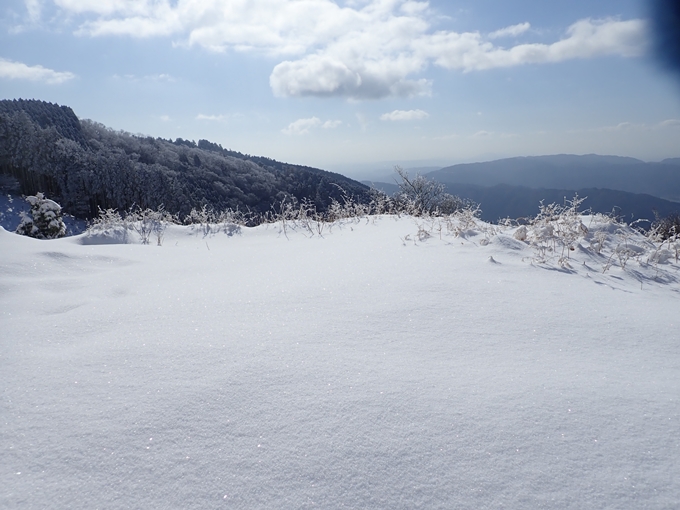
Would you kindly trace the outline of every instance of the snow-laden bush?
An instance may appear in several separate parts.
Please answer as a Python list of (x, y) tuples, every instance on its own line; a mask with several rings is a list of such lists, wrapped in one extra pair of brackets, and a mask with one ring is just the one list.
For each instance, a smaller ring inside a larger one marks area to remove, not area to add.
[[(99, 210), (99, 215), (91, 221), (86, 233), (86, 238), (97, 243), (129, 243), (136, 239), (143, 244), (149, 244), (153, 238), (160, 247), (163, 242), (165, 231), (169, 225), (188, 225), (199, 228), (204, 237), (208, 235), (223, 232), (230, 236), (240, 232), (240, 225), (236, 224), (236, 220), (248, 221), (242, 215), (229, 211), (217, 213), (204, 206), (201, 210), (193, 209), (183, 222), (160, 207), (158, 210), (137, 208), (122, 214), (113, 209)], [(130, 233), (137, 234), (131, 238)]]
[(30, 214), (22, 213), (22, 220), (16, 230), (16, 233), (39, 239), (54, 239), (66, 236), (66, 227), (62, 218), (61, 206), (55, 202), (44, 197), (43, 193), (39, 192), (34, 196), (30, 196), (24, 197), (31, 207)]
[(680, 239), (680, 214), (675, 213), (661, 219), (658, 215), (652, 225), (650, 231), (650, 235), (660, 241), (671, 240), (671, 242)]
[[(533, 247), (535, 254), (530, 261), (548, 265), (555, 260), (561, 268), (570, 269), (570, 254), (576, 250), (588, 252), (601, 261), (603, 274), (615, 266), (625, 270), (630, 261), (635, 261), (639, 267), (654, 266), (680, 260), (680, 236), (674, 234), (672, 227), (663, 229), (653, 228), (647, 232), (640, 229), (636, 223), (629, 225), (620, 221), (615, 217), (602, 214), (592, 214), (588, 211), (579, 212), (579, 207), (585, 199), (576, 196), (571, 200), (565, 200), (564, 205), (540, 203), (540, 212), (536, 217), (528, 219), (526, 223), (515, 228), (512, 234), (514, 238)], [(511, 226), (511, 222), (506, 222), (505, 226)], [(669, 221), (665, 226), (672, 225)]]
[(130, 228), (136, 232), (139, 236), (142, 244), (149, 244), (151, 236), (155, 238), (158, 246), (162, 245), (164, 234), (168, 224), (174, 224), (178, 223), (173, 215), (164, 210), (162, 206), (157, 210), (153, 210), (149, 208), (145, 209), (138, 208), (127, 213), (125, 219)]
[(110, 209), (102, 210), (100, 207), (98, 216), (91, 221), (86, 231), (86, 235), (89, 239), (98, 240), (107, 243), (115, 243), (126, 244), (128, 241), (128, 233), (130, 227), (124, 216), (114, 209)]
[(194, 209), (184, 218), (184, 224), (199, 228), (204, 237), (216, 233), (223, 232), (230, 236), (240, 232), (240, 225), (244, 225), (248, 223), (246, 216), (238, 211), (227, 210), (225, 211), (216, 211), (206, 205), (199, 209)]
[(571, 251), (575, 250), (576, 243), (588, 233), (588, 228), (582, 223), (582, 213), (578, 210), (584, 200), (576, 196), (571, 200), (565, 200), (563, 205), (553, 203), (546, 205), (541, 202), (539, 206), (539, 214), (529, 222), (529, 228), (518, 234), (515, 238), (522, 237), (536, 249), (538, 261), (544, 262), (549, 256), (558, 255), (558, 263), (563, 266), (567, 264)]
[(417, 216), (427, 215), (444, 216), (450, 215), (459, 210), (475, 206), (471, 201), (445, 192), (445, 186), (416, 173), (415, 177), (410, 177), (407, 172), (396, 165), (395, 170), (399, 178), (398, 185), (400, 190), (393, 198), (394, 204), (397, 211)]
[(99, 216), (92, 221), (87, 231), (87, 237), (96, 238), (102, 242), (127, 243), (129, 239), (129, 231), (135, 232), (142, 244), (149, 244), (152, 237), (156, 240), (156, 245), (161, 246), (167, 225), (179, 223), (175, 217), (165, 211), (162, 207), (157, 210), (136, 208), (122, 215), (114, 209), (99, 210)]

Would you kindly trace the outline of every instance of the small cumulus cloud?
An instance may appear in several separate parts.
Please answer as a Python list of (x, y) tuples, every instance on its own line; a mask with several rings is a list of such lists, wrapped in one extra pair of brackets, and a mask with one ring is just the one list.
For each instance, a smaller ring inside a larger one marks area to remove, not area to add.
[(164, 122), (170, 122), (172, 120), (170, 116), (166, 115), (162, 115), (161, 117), (160, 115), (160, 120)]
[(321, 120), (316, 117), (300, 119), (290, 123), (288, 127), (282, 130), (283, 133), (290, 136), (297, 135), (302, 135), (309, 134), (310, 130), (321, 125)]
[(342, 125), (342, 121), (338, 120), (329, 120), (325, 122), (324, 122), (322, 126), (320, 126), (324, 129), (334, 129)]
[(402, 110), (395, 110), (389, 113), (382, 114), (380, 118), (383, 121), (401, 121), (420, 120), (428, 118), (429, 114), (427, 112), (417, 109), (419, 110), (410, 110), (406, 111)]
[(527, 22), (519, 24), (514, 25), (504, 28), (500, 29), (489, 34), (489, 39), (495, 39), (507, 37), (516, 37), (528, 31), (531, 27), (530, 23)]
[(415, 80), (406, 79), (414, 64), (406, 62), (392, 62), (385, 60), (374, 62), (366, 62), (359, 64), (329, 55), (313, 55), (294, 61), (285, 61), (275, 66), (270, 76), (270, 87), (277, 97), (346, 97), (352, 99), (378, 99), (386, 97), (405, 97), (426, 96), (431, 94), (431, 82), (425, 79)]
[(0, 58), (0, 78), (24, 80), (39, 82), (43, 82), (49, 84), (60, 84), (74, 79), (76, 75), (70, 72), (61, 72), (46, 68), (40, 65), (30, 66), (23, 63)]

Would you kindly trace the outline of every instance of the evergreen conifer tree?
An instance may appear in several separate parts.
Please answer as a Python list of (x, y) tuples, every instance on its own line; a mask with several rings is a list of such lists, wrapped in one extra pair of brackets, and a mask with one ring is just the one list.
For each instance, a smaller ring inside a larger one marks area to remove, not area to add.
[(62, 219), (61, 206), (55, 202), (44, 197), (43, 193), (39, 192), (34, 196), (25, 197), (31, 206), (30, 216), (24, 213), (21, 223), (16, 229), (16, 233), (40, 239), (54, 239), (66, 236), (66, 227)]

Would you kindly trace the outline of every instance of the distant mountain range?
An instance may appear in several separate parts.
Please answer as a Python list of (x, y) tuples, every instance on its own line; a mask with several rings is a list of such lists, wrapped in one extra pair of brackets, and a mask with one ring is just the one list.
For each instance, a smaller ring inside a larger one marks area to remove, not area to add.
[(445, 184), (468, 184), (480, 186), (495, 186), (501, 184), (534, 188), (573, 190), (588, 188), (601, 188), (636, 193), (644, 193), (671, 201), (680, 202), (680, 158), (668, 159), (658, 163), (647, 163), (637, 159), (626, 157), (590, 155), (553, 155), (555, 156), (518, 157), (487, 162), (456, 165), (425, 174), (429, 177)]
[[(565, 199), (571, 199), (576, 195), (587, 198), (581, 207), (600, 213), (612, 213), (629, 222), (638, 219), (654, 219), (656, 214), (663, 217), (680, 210), (680, 158), (667, 159), (659, 163), (648, 163), (632, 158), (612, 156), (584, 155), (557, 155), (551, 156), (509, 158), (482, 163), (460, 164), (429, 172), (424, 175), (445, 185), (447, 192), (475, 201), (481, 205), (483, 220), (496, 221), (501, 218), (516, 218), (534, 216), (538, 213), (539, 203), (563, 203)], [(399, 187), (394, 183), (372, 183), (364, 180), (364, 184), (370, 185), (389, 194), (395, 193)]]

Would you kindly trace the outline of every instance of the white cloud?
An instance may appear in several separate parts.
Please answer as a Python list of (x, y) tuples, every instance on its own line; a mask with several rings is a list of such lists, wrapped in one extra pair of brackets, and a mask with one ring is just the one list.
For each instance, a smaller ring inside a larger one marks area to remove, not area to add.
[(538, 64), (609, 55), (628, 57), (640, 55), (646, 47), (645, 22), (641, 20), (583, 19), (570, 26), (562, 39), (550, 44), (532, 43), (503, 47), (493, 44), (496, 38), (516, 36), (527, 32), (531, 26), (528, 22), (500, 29), (486, 36), (476, 32), (457, 32), (449, 30), (435, 30), (430, 20), (439, 19), (427, 2), (410, 0), (358, 0), (341, 3), (330, 0), (51, 0), (67, 14), (78, 14), (81, 21), (76, 33), (89, 36), (120, 35), (135, 37), (171, 36), (177, 44), (202, 47), (212, 51), (258, 52), (281, 59), (270, 75), (270, 85), (275, 95), (283, 97), (299, 96), (342, 97), (354, 99), (375, 99), (387, 97), (406, 97), (430, 94), (431, 82), (419, 76), (431, 65), (467, 72), (529, 64)]
[(312, 128), (318, 127), (321, 123), (320, 119), (316, 117), (311, 118), (299, 119), (293, 122), (286, 128), (281, 131), (287, 135), (301, 135), (308, 134)]
[(485, 130), (481, 130), (471, 135), (471, 138), (486, 138), (492, 136), (494, 133), (490, 131)]
[(657, 125), (659, 128), (678, 127), (680, 127), (680, 120), (676, 119), (670, 119), (663, 121)]
[(680, 127), (680, 120), (676, 119), (669, 119), (653, 124), (626, 122), (622, 122), (613, 126), (606, 126), (588, 130), (590, 131), (607, 132), (621, 132), (644, 131), (651, 131), (667, 129), (674, 129)]
[(40, 0), (25, 0), (25, 4), (27, 11), (29, 20), (34, 23), (40, 20), (42, 10), (42, 6)]
[(50, 84), (60, 84), (75, 78), (75, 74), (68, 72), (59, 72), (44, 67), (40, 65), (30, 66), (20, 62), (16, 62), (0, 58), (0, 78), (13, 79), (19, 79), (33, 81), (44, 82)]
[(161, 117), (160, 115), (160, 120), (164, 122), (168, 122), (172, 120), (170, 116), (166, 115), (162, 115)]
[(602, 20), (585, 19), (578, 22), (569, 27), (566, 38), (551, 44), (521, 44), (507, 49), (496, 47), (491, 43), (483, 41), (479, 33), (443, 33), (435, 34), (427, 44), (419, 43), (421, 52), (434, 60), (436, 64), (444, 68), (470, 71), (533, 64), (552, 63), (581, 58), (590, 58), (607, 55), (630, 57), (642, 55), (646, 47), (645, 24), (642, 20), (620, 21), (612, 19)]
[(435, 140), (440, 140), (445, 141), (457, 139), (461, 136), (456, 133), (451, 133), (453, 134), (439, 136), (432, 138)]
[(223, 122), (227, 120), (229, 116), (221, 115), (211, 115), (199, 114), (196, 116), (196, 120), (207, 121), (219, 122)]
[(313, 55), (296, 62), (285, 61), (275, 67), (270, 77), (270, 84), (276, 96), (325, 95), (342, 95), (353, 96), (361, 88), (362, 80), (358, 73), (351, 71), (344, 63), (330, 58)]
[(113, 76), (114, 79), (124, 79), (134, 83), (143, 82), (174, 82), (176, 81), (174, 77), (168, 74), (163, 73), (161, 74), (147, 75), (143, 76), (139, 76), (131, 74), (126, 74), (122, 76), (115, 74)]
[(368, 118), (365, 114), (361, 113), (357, 113), (355, 114), (361, 128), (361, 131), (364, 132), (366, 131), (370, 123), (369, 119)]
[(530, 23), (527, 22), (519, 24), (513, 25), (496, 31), (489, 34), (489, 39), (494, 39), (506, 37), (515, 37), (524, 33), (530, 29), (531, 27)]
[(338, 120), (328, 120), (323, 122), (317, 117), (299, 119), (292, 123), (286, 128), (281, 131), (287, 135), (302, 135), (309, 134), (311, 130), (315, 128), (330, 129), (334, 129), (342, 125), (342, 121)]
[(410, 110), (406, 111), (402, 110), (395, 110), (389, 113), (385, 113), (379, 118), (384, 121), (402, 121), (419, 120), (424, 119), (429, 117), (429, 114), (427, 112), (417, 109), (419, 110)]

